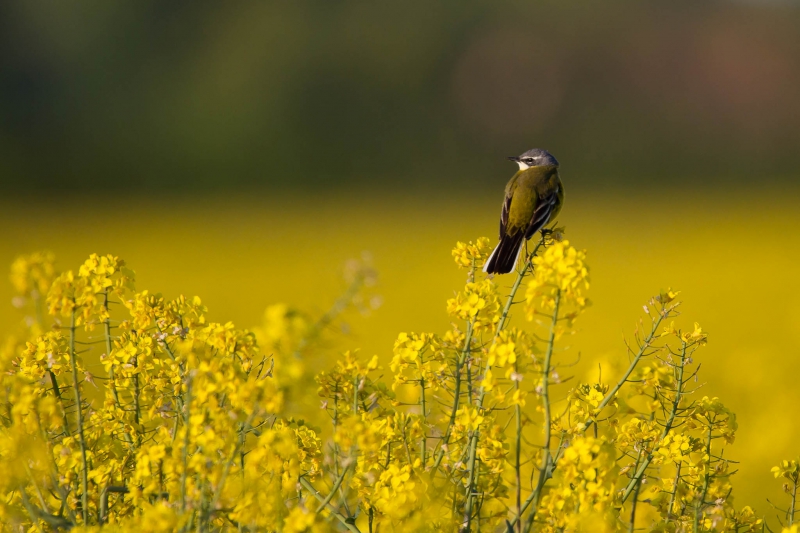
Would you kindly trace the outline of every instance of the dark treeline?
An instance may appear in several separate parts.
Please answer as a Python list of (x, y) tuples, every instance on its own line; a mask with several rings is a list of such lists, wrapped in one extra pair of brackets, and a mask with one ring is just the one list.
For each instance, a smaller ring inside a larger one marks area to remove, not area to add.
[(487, 176), (512, 171), (504, 157), (538, 145), (554, 152), (575, 185), (604, 187), (688, 183), (699, 177), (711, 184), (736, 184), (755, 179), (792, 181), (800, 164), (800, 31), (800, 7), (789, 2), (636, 2), (594, 3), (498, 1), (494, 2), (258, 2), (233, 4), (212, 2), (58, 3), (26, 0), (0, 4), (0, 189), (1, 193), (81, 191), (236, 190), (259, 188), (269, 191), (310, 187), (379, 187), (484, 186)]

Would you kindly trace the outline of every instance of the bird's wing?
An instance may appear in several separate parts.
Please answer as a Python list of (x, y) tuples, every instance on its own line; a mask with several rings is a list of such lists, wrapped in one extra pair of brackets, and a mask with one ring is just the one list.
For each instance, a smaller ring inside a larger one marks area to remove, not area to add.
[(501, 240), (505, 234), (506, 227), (508, 222), (509, 211), (513, 195), (511, 192), (507, 192), (505, 197), (503, 203), (500, 222), (500, 230), (499, 235)]
[(499, 237), (502, 239), (506, 232), (509, 217), (509, 213), (514, 193), (517, 187), (520, 172), (517, 172), (511, 179), (506, 186), (504, 199), (501, 212)]
[(555, 208), (559, 201), (559, 194), (560, 184), (556, 189), (543, 197), (541, 195), (537, 200), (535, 208), (529, 224), (525, 233), (525, 238), (530, 239), (535, 233), (541, 229), (548, 223)]

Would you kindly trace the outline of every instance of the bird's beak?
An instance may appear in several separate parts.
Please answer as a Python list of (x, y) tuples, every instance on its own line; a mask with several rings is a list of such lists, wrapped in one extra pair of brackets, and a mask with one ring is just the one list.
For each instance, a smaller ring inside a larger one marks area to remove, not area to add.
[(509, 156), (507, 159), (514, 162), (519, 162), (520, 158), (517, 156)]

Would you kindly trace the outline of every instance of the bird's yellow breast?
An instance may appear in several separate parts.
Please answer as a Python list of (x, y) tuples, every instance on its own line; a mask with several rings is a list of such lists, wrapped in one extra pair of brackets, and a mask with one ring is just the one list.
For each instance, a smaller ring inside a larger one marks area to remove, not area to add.
[[(507, 233), (511, 234), (527, 228), (540, 199), (549, 197), (553, 194), (560, 194), (560, 182), (556, 166), (544, 166), (542, 167), (533, 167), (518, 171), (510, 180), (506, 189), (506, 197), (510, 196), (511, 200), (508, 214)], [(557, 205), (554, 214), (561, 208)]]

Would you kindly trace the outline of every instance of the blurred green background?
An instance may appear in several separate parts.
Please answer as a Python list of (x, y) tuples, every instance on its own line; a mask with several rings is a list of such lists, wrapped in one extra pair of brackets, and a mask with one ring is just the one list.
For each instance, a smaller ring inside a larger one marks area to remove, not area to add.
[(49, 2), (35, 0), (3, 2), (0, 6), (0, 188), (4, 191), (186, 191), (363, 187), (494, 187), (485, 177), (509, 171), (503, 157), (540, 145), (560, 157), (574, 187), (663, 187), (703, 183), (718, 186), (766, 180), (792, 180), (800, 159), (800, 10), (796, 1), (658, 2), (455, 2), (205, 2)]
[[(369, 249), (380, 274), (384, 305), (369, 317), (348, 316), (351, 329), (341, 343), (387, 358), (399, 331), (442, 331), (449, 326), (443, 302), (465, 281), (448, 256), (454, 241), (496, 236), (502, 187), (515, 168), (504, 158), (535, 146), (550, 149), (560, 160), (568, 197), (561, 219), (572, 242), (589, 250), (594, 305), (580, 322), (572, 347), (586, 364), (576, 374), (595, 373), (598, 360), (610, 371), (625, 358), (622, 334), (630, 334), (647, 297), (668, 286), (683, 290), (687, 325), (696, 319), (711, 333), (700, 394), (720, 395), (739, 415), (737, 502), (771, 514), (764, 497), (781, 502), (780, 488), (768, 468), (800, 453), (796, 406), (799, 344), (800, 169), (800, 4), (791, 1), (663, 2), (489, 2), (73, 2), (0, 2), (0, 265), (39, 248), (56, 252), (61, 269), (74, 269), (92, 252), (120, 254), (137, 272), (139, 289), (202, 296), (214, 320), (257, 326), (267, 305), (281, 300), (321, 314), (343, 288), (338, 272), (345, 260)], [(0, 286), (0, 334), (24, 318), (11, 305), (11, 285)]]

